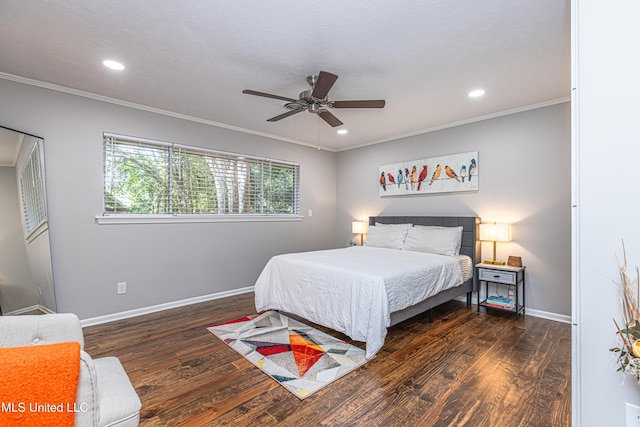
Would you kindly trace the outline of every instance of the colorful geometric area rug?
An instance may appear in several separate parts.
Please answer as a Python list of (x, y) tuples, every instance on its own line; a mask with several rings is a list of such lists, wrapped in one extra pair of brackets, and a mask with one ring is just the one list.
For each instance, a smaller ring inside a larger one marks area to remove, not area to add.
[(335, 338), (275, 311), (268, 311), (212, 326), (207, 329), (288, 390), (299, 398), (303, 399), (366, 363), (365, 351), (348, 343)]

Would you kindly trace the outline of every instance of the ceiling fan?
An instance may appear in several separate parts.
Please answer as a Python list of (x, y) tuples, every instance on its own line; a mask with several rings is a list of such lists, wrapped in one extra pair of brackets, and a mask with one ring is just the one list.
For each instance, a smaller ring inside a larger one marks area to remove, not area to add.
[(312, 88), (300, 93), (298, 99), (290, 98), (247, 89), (243, 90), (242, 93), (286, 101), (287, 103), (283, 105), (289, 111), (266, 120), (270, 122), (275, 122), (306, 110), (319, 116), (332, 127), (336, 127), (344, 124), (337, 117), (327, 110), (327, 108), (383, 108), (385, 105), (385, 100), (363, 100), (329, 101), (327, 95), (339, 76), (325, 71), (320, 71), (318, 75), (311, 75), (307, 77), (307, 81)]

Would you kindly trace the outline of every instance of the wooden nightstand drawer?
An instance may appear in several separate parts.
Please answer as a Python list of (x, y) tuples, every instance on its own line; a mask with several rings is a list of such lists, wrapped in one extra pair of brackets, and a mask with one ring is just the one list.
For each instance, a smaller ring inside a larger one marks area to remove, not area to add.
[(516, 285), (516, 273), (514, 272), (492, 270), (480, 268), (479, 271), (479, 280), (486, 281), (496, 282)]

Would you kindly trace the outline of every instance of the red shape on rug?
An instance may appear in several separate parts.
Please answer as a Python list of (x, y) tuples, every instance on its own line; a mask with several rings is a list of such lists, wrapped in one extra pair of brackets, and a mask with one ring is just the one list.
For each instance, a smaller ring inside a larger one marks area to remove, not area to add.
[(324, 354), (324, 350), (316, 344), (298, 334), (292, 333), (289, 335), (290, 341), (290, 345), (298, 370), (300, 377), (304, 376)]
[(261, 314), (259, 313), (240, 318), (225, 322), (214, 325), (217, 327), (218, 326), (229, 324), (240, 323), (248, 321), (253, 319), (259, 316)]
[(265, 356), (287, 352), (291, 350), (290, 346), (285, 344), (281, 344), (279, 345), (275, 345), (258, 348), (256, 351), (262, 355)]
[(291, 347), (289, 345), (276, 343), (259, 341), (249, 340), (240, 340), (246, 344), (255, 347), (255, 351), (264, 356), (267, 356), (287, 352), (291, 351)]

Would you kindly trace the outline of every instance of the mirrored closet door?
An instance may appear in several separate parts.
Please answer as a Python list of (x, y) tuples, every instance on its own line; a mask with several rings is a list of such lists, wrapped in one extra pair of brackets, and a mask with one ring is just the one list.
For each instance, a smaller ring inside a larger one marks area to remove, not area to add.
[(42, 314), (56, 311), (56, 306), (51, 257), (47, 209), (44, 163), (44, 140), (39, 137), (0, 126), (0, 309), (3, 315), (20, 314)]

